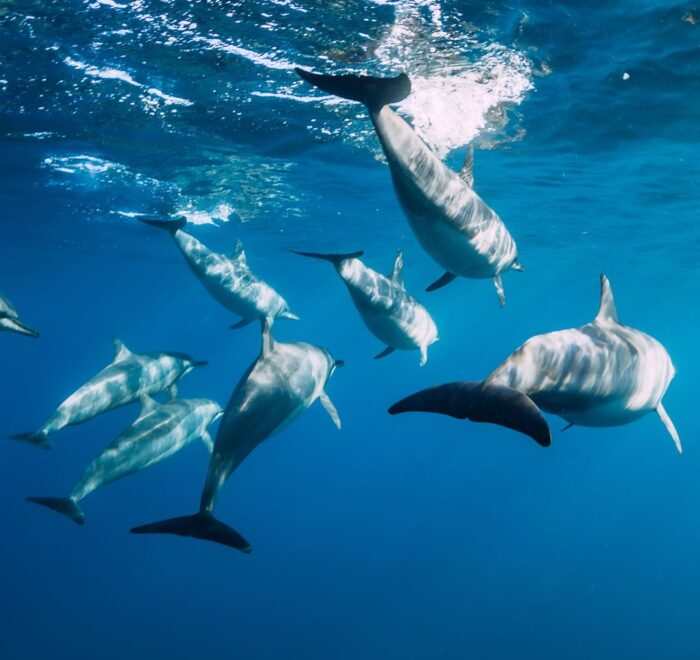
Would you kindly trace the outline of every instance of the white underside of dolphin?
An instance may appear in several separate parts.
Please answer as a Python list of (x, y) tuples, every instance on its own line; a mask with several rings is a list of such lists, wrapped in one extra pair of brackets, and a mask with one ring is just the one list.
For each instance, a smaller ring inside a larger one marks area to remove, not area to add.
[(318, 398), (339, 429), (340, 421), (337, 411), (324, 389), (335, 368), (343, 363), (335, 361), (325, 349), (307, 343), (282, 343), (273, 341), (268, 325), (264, 323), (261, 354), (238, 383), (226, 407), (215, 441), (198, 513), (154, 523), (132, 529), (132, 533), (167, 533), (198, 538), (230, 546), (245, 552), (251, 552), (250, 544), (236, 531), (213, 517), (212, 512), (219, 493), (229, 477), (247, 456), (262, 442), (283, 429), (307, 409)]
[(211, 452), (213, 444), (206, 428), (222, 415), (222, 409), (216, 402), (203, 399), (192, 399), (174, 400), (161, 404), (145, 396), (141, 415), (126, 429), (115, 438), (96, 459), (88, 465), (69, 496), (65, 498), (45, 497), (31, 497), (27, 500), (42, 505), (65, 515), (78, 524), (84, 524), (84, 515), (78, 505), (86, 496), (103, 486), (156, 464), (170, 457), (197, 438), (201, 438)]
[(367, 267), (359, 258), (364, 253), (360, 252), (348, 254), (325, 254), (294, 251), (299, 255), (331, 261), (346, 286), (361, 317), (371, 333), (387, 346), (375, 359), (383, 358), (395, 350), (419, 350), (421, 355), (420, 363), (422, 367), (427, 362), (427, 350), (430, 345), (439, 339), (436, 326), (428, 311), (407, 292), (402, 282), (403, 255), (399, 250), (389, 277)]
[(457, 277), (493, 279), (501, 305), (506, 304), (501, 275), (508, 269), (523, 270), (517, 260), (516, 244), (501, 219), (479, 196), (473, 188), (473, 153), (471, 149), (460, 175), (451, 170), (435, 155), (406, 122), (389, 108), (388, 104), (400, 101), (410, 93), (410, 81), (404, 74), (395, 78), (379, 78), (351, 75), (327, 76), (296, 69), (299, 76), (324, 91), (365, 104), (386, 157), (398, 199), (421, 246), (445, 270), (445, 274), (426, 289), (431, 291), (446, 285)]
[(392, 406), (391, 414), (410, 411), (436, 412), (462, 418), (495, 423), (526, 433), (543, 445), (550, 444), (550, 432), (539, 410), (558, 415), (573, 425), (599, 427), (627, 424), (655, 410), (681, 453), (682, 449), (678, 434), (662, 403), (662, 399), (676, 371), (666, 350), (656, 339), (642, 332), (619, 323), (610, 285), (604, 274), (601, 278), (601, 296), (599, 312), (593, 321), (577, 329), (564, 330), (535, 336), (523, 344), (483, 381), (446, 384), (414, 394)]

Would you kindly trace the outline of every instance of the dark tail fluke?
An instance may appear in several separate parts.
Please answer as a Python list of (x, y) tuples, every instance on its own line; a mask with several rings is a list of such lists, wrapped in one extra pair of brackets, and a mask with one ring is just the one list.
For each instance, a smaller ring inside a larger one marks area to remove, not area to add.
[(551, 434), (547, 423), (536, 404), (527, 396), (516, 390), (504, 386), (474, 382), (454, 382), (426, 389), (409, 396), (393, 405), (389, 410), (389, 414), (397, 414), (410, 411), (439, 413), (461, 419), (470, 419), (471, 421), (492, 423), (518, 431), (527, 435), (543, 446), (549, 446), (551, 442)]
[(200, 512), (193, 515), (173, 518), (133, 528), (130, 531), (135, 534), (173, 534), (186, 537), (191, 537), (210, 541), (231, 547), (246, 553), (250, 553), (252, 549), (248, 541), (232, 528), (219, 521), (207, 512)]
[(136, 219), (145, 224), (165, 230), (174, 235), (178, 230), (183, 229), (186, 225), (186, 221), (184, 217), (179, 217), (171, 220), (147, 216), (141, 216)]
[(348, 253), (319, 253), (291, 250), (292, 253), (302, 256), (318, 259), (325, 260), (330, 262), (337, 266), (343, 261), (349, 259), (358, 258), (364, 255), (364, 251), (359, 251)]
[(325, 92), (347, 99), (360, 102), (367, 106), (371, 111), (378, 111), (385, 105), (398, 102), (409, 96), (411, 89), (411, 84), (407, 74), (402, 74), (392, 78), (388, 78), (354, 75), (326, 75), (313, 73), (295, 67), (295, 72), (304, 80)]
[(48, 434), (42, 430), (32, 433), (21, 433), (8, 436), (11, 439), (25, 442), (46, 450), (51, 449), (51, 445), (48, 439)]
[(77, 504), (70, 498), (46, 497), (28, 497), (27, 501), (41, 505), (53, 510), (66, 516), (79, 525), (83, 525), (85, 520), (84, 514)]

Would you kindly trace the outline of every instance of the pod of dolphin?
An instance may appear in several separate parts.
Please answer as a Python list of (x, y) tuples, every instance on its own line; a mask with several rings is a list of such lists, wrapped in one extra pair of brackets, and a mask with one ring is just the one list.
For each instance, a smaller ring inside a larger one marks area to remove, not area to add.
[[(240, 240), (230, 256), (215, 253), (184, 230), (185, 220), (141, 217), (142, 223), (168, 231), (192, 272), (216, 301), (239, 317), (232, 329), (260, 321), (262, 329), (261, 352), (237, 384), (225, 409), (208, 399), (177, 399), (177, 382), (196, 367), (207, 364), (180, 353), (133, 353), (116, 338), (114, 360), (67, 398), (38, 430), (10, 437), (49, 450), (49, 435), (67, 426), (83, 423), (106, 411), (139, 401), (141, 414), (90, 463), (67, 497), (31, 497), (27, 500), (63, 514), (80, 525), (86, 519), (78, 504), (95, 489), (162, 461), (199, 437), (212, 454), (197, 513), (135, 527), (133, 534), (166, 533), (208, 540), (250, 553), (251, 546), (241, 534), (212, 515), (218, 495), (229, 477), (259, 444), (288, 425), (318, 399), (339, 430), (342, 423), (325, 387), (337, 367), (343, 364), (323, 348), (307, 343), (275, 342), (270, 329), (277, 318), (298, 320), (283, 297), (250, 270)], [(447, 383), (415, 392), (390, 407), (388, 413), (427, 412), (500, 425), (527, 435), (544, 447), (551, 444), (551, 433), (542, 411), (557, 415), (572, 425), (599, 427), (627, 424), (655, 410), (681, 453), (680, 438), (661, 401), (675, 373), (666, 348), (649, 335), (619, 323), (609, 280), (602, 274), (599, 311), (593, 321), (581, 327), (534, 336), (517, 349), (484, 380)], [(425, 290), (434, 291), (459, 277), (493, 280), (501, 307), (506, 303), (501, 274), (509, 270), (522, 271), (515, 242), (500, 217), (474, 192), (472, 149), (459, 175), (442, 163), (406, 122), (388, 107), (409, 95), (412, 86), (405, 73), (392, 79), (353, 75), (323, 75), (295, 69), (300, 78), (325, 92), (365, 104), (386, 158), (397, 198), (420, 245), (445, 273)], [(293, 251), (302, 256), (329, 261), (335, 268), (368, 330), (385, 346), (376, 360), (399, 350), (419, 350), (421, 367), (426, 363), (428, 347), (438, 340), (438, 330), (428, 311), (406, 291), (402, 279), (403, 256), (400, 250), (388, 277), (361, 262), (362, 252), (335, 254)], [(39, 334), (22, 324), (13, 305), (0, 295), (0, 329), (35, 337)], [(207, 429), (222, 417), (214, 441)], [(164, 392), (168, 401), (159, 404), (151, 397)]]

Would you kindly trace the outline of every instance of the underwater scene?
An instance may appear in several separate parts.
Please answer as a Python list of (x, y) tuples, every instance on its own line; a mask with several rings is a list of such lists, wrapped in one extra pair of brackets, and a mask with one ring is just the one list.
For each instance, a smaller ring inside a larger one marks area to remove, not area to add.
[(575, 0), (0, 0), (0, 361), (2, 372), (0, 431), (0, 659), (338, 660), (700, 658), (700, 440), (697, 420), (700, 162), (700, 5), (672, 0), (602, 2)]

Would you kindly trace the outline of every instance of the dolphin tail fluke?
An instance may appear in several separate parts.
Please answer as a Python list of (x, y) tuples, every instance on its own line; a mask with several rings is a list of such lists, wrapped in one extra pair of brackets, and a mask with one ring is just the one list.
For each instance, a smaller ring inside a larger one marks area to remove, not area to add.
[(27, 501), (44, 506), (68, 517), (76, 523), (80, 525), (84, 524), (85, 518), (84, 514), (75, 501), (69, 497), (68, 498), (52, 497), (28, 497)]
[(526, 395), (512, 388), (480, 382), (454, 382), (426, 389), (409, 396), (393, 405), (389, 410), (389, 414), (397, 414), (410, 411), (439, 413), (461, 419), (470, 419), (471, 421), (492, 423), (518, 431), (527, 435), (543, 446), (549, 446), (551, 442), (551, 434), (547, 423), (536, 404)]
[(179, 217), (175, 219), (171, 220), (147, 216), (142, 216), (137, 219), (144, 224), (165, 230), (174, 235), (179, 230), (184, 228), (186, 224), (186, 221), (184, 217)]
[(21, 433), (8, 436), (11, 439), (29, 443), (42, 449), (48, 450), (51, 449), (51, 445), (48, 439), (48, 434), (44, 431), (40, 430), (33, 433)]
[(347, 253), (320, 253), (291, 250), (292, 253), (302, 256), (328, 261), (332, 263), (337, 267), (342, 261), (355, 258), (358, 258), (364, 255), (364, 251), (358, 251)]
[(193, 515), (173, 518), (133, 528), (129, 531), (135, 534), (172, 534), (180, 536), (189, 537), (210, 541), (231, 547), (246, 553), (250, 553), (252, 549), (248, 541), (232, 528), (213, 517), (211, 513), (202, 511)]
[(404, 99), (411, 93), (411, 83), (406, 73), (392, 78), (387, 78), (356, 75), (323, 75), (295, 68), (295, 72), (305, 81), (327, 93), (347, 99), (362, 103), (372, 111), (378, 111), (385, 105), (398, 102)]
[(36, 331), (26, 326), (16, 319), (12, 319), (8, 317), (4, 317), (2, 320), (2, 327), (7, 330), (35, 338), (39, 337), (39, 332)]

